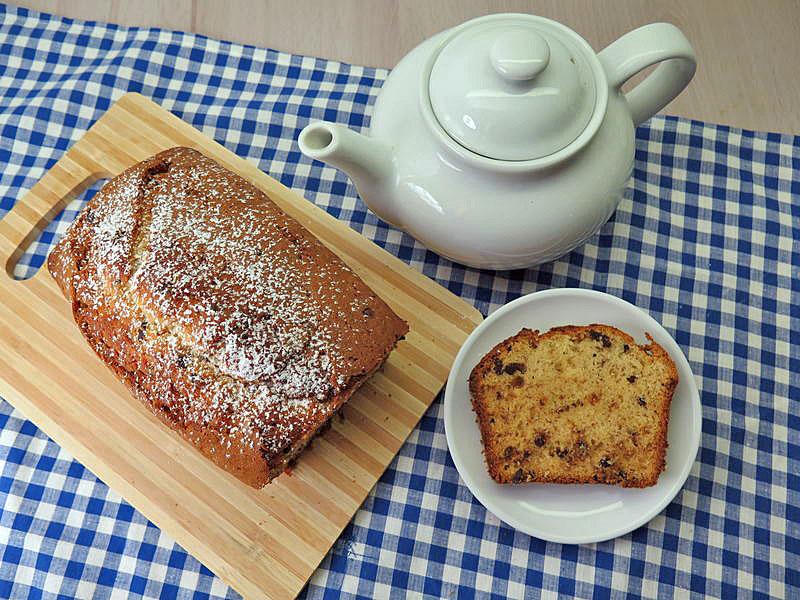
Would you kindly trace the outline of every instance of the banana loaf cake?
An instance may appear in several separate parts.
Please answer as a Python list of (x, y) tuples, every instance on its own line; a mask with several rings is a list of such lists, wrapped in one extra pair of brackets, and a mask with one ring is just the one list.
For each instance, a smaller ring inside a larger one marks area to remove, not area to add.
[(650, 344), (638, 345), (627, 333), (607, 325), (557, 327), (541, 335), (537, 331), (526, 329), (496, 345), (471, 372), (469, 383), (473, 407), (477, 416), (490, 477), (499, 483), (545, 482), (550, 483), (593, 483), (616, 484), (626, 487), (645, 487), (655, 485), (664, 468), (670, 403), (678, 381), (677, 368), (667, 352), (647, 335)]
[(330, 250), (275, 205), (260, 189), (193, 149), (177, 147), (135, 165), (110, 181), (92, 198), (48, 257), (48, 269), (72, 306), (73, 318), (93, 350), (161, 421), (180, 434), (213, 462), (253, 487), (261, 487), (280, 474), (385, 359), (409, 327)]

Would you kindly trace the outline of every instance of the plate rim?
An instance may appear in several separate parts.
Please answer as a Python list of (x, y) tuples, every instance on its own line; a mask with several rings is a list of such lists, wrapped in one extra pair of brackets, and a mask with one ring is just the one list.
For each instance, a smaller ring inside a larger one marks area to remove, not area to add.
[[(445, 435), (450, 456), (463, 482), (478, 502), (503, 522), (517, 530), (546, 541), (569, 544), (588, 544), (610, 540), (627, 534), (648, 523), (665, 509), (683, 488), (697, 459), (702, 433), (702, 406), (694, 373), (686, 356), (672, 335), (653, 317), (643, 309), (615, 295), (597, 290), (572, 287), (541, 290), (524, 295), (502, 306), (490, 314), (479, 326), (475, 328), (462, 345), (451, 367), (445, 390), (443, 405)], [(463, 461), (459, 451), (452, 450), (459, 445), (453, 443), (454, 437), (450, 423), (456, 402), (453, 382), (464, 361), (465, 355), (486, 330), (492, 327), (493, 323), (503, 315), (523, 305), (545, 297), (574, 294), (588, 296), (612, 302), (628, 310), (634, 309), (640, 313), (656, 328), (664, 332), (672, 347), (667, 350), (674, 361), (682, 363), (692, 375), (689, 382), (689, 393), (691, 397), (691, 413), (693, 426), (689, 440), (694, 449), (690, 455), (692, 459), (685, 462), (673, 486), (641, 516), (629, 524), (610, 532), (582, 536), (554, 535), (536, 528), (529, 522), (524, 522), (498, 508), (492, 500), (486, 498), (482, 492), (476, 493), (478, 486)]]

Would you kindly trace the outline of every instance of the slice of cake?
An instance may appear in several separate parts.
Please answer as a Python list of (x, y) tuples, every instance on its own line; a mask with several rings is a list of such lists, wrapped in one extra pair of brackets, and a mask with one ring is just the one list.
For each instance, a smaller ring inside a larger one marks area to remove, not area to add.
[(471, 372), (469, 386), (480, 429), (489, 473), (497, 483), (594, 483), (617, 484), (626, 487), (645, 487), (655, 485), (664, 468), (670, 403), (678, 381), (677, 368), (667, 352), (647, 335), (650, 344), (640, 346), (626, 333), (608, 325), (594, 324), (587, 326), (567, 326), (554, 328), (541, 336), (538, 331), (525, 329), (494, 347)]

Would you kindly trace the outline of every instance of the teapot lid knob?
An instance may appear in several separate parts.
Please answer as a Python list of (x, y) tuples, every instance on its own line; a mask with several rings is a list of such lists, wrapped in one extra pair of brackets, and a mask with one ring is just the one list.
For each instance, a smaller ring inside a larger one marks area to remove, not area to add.
[(511, 30), (500, 35), (491, 47), (490, 54), (491, 63), (495, 71), (504, 78), (513, 81), (527, 81), (533, 79), (547, 67), (550, 59), (550, 48), (544, 37), (531, 30)]

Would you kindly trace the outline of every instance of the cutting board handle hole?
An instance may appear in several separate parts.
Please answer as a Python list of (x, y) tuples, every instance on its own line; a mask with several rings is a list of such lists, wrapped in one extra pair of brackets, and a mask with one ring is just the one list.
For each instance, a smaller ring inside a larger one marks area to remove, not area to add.
[(50, 250), (61, 238), (82, 208), (105, 184), (111, 176), (105, 173), (97, 173), (89, 176), (51, 206), (15, 250), (7, 264), (8, 273), (16, 280), (27, 280), (34, 276), (44, 263)]

